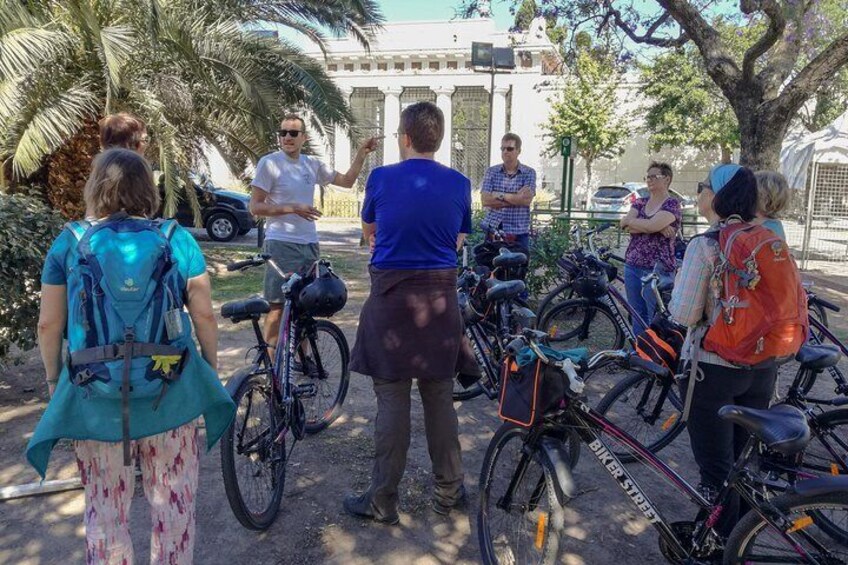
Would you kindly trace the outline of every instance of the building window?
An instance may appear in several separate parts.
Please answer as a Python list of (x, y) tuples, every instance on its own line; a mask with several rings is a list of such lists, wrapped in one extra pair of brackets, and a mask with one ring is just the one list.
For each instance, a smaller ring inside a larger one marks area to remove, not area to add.
[[(351, 156), (355, 155), (361, 142), (368, 137), (383, 135), (384, 121), (384, 113), (385, 95), (377, 88), (354, 88), (350, 100), (350, 108), (356, 124), (352, 131), (352, 140), (345, 139), (340, 142), (349, 142), (351, 146)], [(383, 165), (383, 144), (379, 143), (377, 149), (372, 153), (375, 157), (366, 159), (362, 172), (357, 182), (361, 184), (358, 188), (364, 188), (364, 183), (372, 168)], [(348, 165), (339, 163), (338, 165), (343, 167)]]
[(401, 62), (398, 62), (394, 63), (394, 70), (397, 71), (404, 71), (405, 69), (405, 63)]
[(378, 71), (387, 71), (388, 67), (387, 63), (378, 63), (377, 66)]
[(353, 72), (354, 68), (354, 65), (352, 64), (344, 64), (344, 68), (343, 66), (345, 72)]
[(421, 70), (422, 68), (422, 64), (420, 61), (416, 61), (411, 63), (411, 69), (414, 70)]
[(401, 110), (402, 110), (414, 103), (425, 101), (435, 103), (436, 101), (436, 94), (428, 87), (405, 87), (400, 97)]
[(440, 68), (440, 63), (437, 61), (433, 61), (435, 62), (430, 62), (428, 66), (430, 71), (438, 71)]
[(478, 190), (489, 163), (489, 126), (490, 102), (488, 92), (482, 87), (457, 87), (452, 97), (451, 165), (470, 179), (474, 190)]
[(467, 69), (473, 69), (473, 66), (471, 61), (469, 60), (467, 61), (466, 61), (464, 66), (466, 70)]
[(327, 71), (330, 72), (335, 72), (339, 69), (338, 68), (337, 64), (328, 64), (327, 67)]
[(458, 67), (458, 62), (456, 61), (448, 61), (447, 64), (447, 69), (454, 70), (456, 70)]
[(371, 65), (368, 63), (362, 63), (360, 66), (360, 70), (362, 71), (366, 71), (366, 72), (371, 70)]

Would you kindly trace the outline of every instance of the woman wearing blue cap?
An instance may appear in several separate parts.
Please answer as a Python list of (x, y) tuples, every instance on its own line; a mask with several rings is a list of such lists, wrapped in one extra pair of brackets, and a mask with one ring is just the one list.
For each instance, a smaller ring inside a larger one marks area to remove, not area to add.
[[(691, 363), (697, 363), (698, 377), (691, 392), (688, 426), (693, 453), (700, 472), (700, 489), (707, 499), (713, 499), (747, 440), (747, 433), (717, 415), (723, 405), (733, 404), (762, 409), (768, 408), (777, 373), (776, 365), (753, 369), (740, 368), (716, 354), (700, 349), (700, 340), (718, 308), (717, 297), (710, 287), (719, 259), (719, 247), (715, 236), (724, 223), (749, 222), (756, 217), (758, 202), (757, 186), (754, 172), (737, 164), (722, 164), (713, 168), (705, 181), (698, 184), (698, 210), (712, 225), (704, 236), (693, 238), (689, 245), (675, 284), (670, 309), (673, 318), (690, 329), (683, 355)], [(728, 535), (739, 516), (739, 500), (737, 496), (725, 509), (715, 530), (721, 535)]]

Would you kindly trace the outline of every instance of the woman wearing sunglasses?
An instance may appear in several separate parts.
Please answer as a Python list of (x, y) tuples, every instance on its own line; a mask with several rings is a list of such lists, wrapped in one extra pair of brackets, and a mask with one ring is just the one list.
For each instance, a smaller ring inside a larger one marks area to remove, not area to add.
[(621, 228), (632, 235), (625, 256), (625, 287), (628, 301), (640, 316), (633, 318), (633, 331), (636, 336), (646, 329), (642, 322), (650, 324), (656, 308), (655, 302), (651, 293), (643, 293), (642, 278), (657, 270), (665, 277), (672, 278), (675, 268), (674, 243), (677, 232), (681, 224), (681, 210), (679, 201), (669, 195), (669, 188), (673, 178), (673, 173), (669, 164), (653, 162), (649, 166), (645, 178), (649, 192), (649, 197), (635, 200), (629, 212), (620, 222)]

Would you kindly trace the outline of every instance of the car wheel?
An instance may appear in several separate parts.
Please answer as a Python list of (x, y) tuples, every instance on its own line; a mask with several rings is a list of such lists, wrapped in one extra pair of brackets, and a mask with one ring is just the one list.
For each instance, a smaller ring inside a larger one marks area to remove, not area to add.
[(235, 238), (238, 233), (237, 223), (235, 219), (231, 214), (224, 212), (213, 213), (207, 220), (206, 225), (207, 233), (212, 240), (222, 242), (228, 242)]
[(251, 230), (253, 228), (247, 228), (243, 229), (239, 229), (238, 234), (239, 236), (243, 236), (248, 234)]

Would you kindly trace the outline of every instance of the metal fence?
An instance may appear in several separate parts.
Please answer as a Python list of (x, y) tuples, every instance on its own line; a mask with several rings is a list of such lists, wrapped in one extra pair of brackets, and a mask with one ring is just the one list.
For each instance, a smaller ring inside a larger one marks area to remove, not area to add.
[(458, 87), (452, 97), (452, 135), (450, 140), (451, 146), (451, 166), (467, 176), (475, 189), (479, 188), (486, 170), (490, 163), (489, 144), (489, 95), (483, 87)]
[[(385, 95), (377, 88), (354, 88), (350, 100), (350, 107), (355, 120), (355, 125), (352, 129), (351, 150), (351, 156), (355, 155), (362, 140), (375, 136), (382, 136), (384, 128), (384, 105)], [(379, 143), (371, 158), (365, 160), (359, 179), (364, 188), (364, 179), (368, 179), (371, 169), (381, 166), (383, 162), (383, 144)]]
[(802, 257), (802, 268), (813, 268), (819, 262), (848, 262), (848, 165), (815, 163), (810, 166), (803, 202), (795, 206), (796, 213), (783, 221), (788, 242)]

